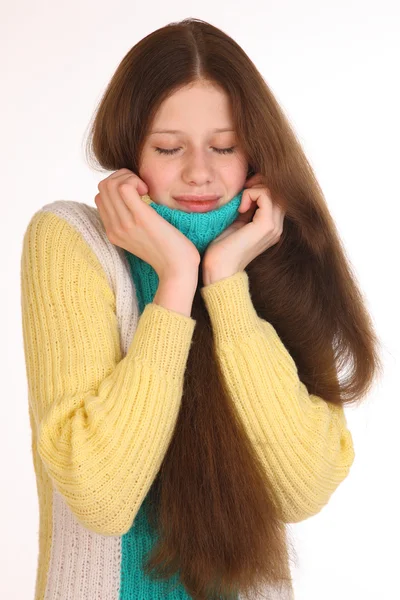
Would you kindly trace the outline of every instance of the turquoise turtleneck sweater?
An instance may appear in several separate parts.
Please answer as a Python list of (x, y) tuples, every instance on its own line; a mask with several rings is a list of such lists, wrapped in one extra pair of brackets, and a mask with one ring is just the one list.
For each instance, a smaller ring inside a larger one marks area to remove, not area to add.
[[(158, 599), (162, 598), (166, 600), (191, 600), (179, 579), (179, 572), (168, 581), (155, 581), (145, 575), (141, 566), (146, 554), (150, 552), (158, 536), (153, 532), (147, 519), (146, 508), (148, 499), (147, 495), (138, 512), (131, 528), (122, 538), (121, 588), (120, 593), (121, 598), (133, 597), (134, 593), (132, 586), (143, 591), (143, 600)], [(202, 257), (210, 242), (220, 235), (239, 215), (238, 210), (244, 189), (220, 208), (204, 213), (189, 213), (164, 206), (151, 201), (149, 205), (193, 242)], [(157, 274), (150, 264), (129, 252), (125, 250), (136, 289), (140, 315), (146, 304), (152, 302), (158, 287), (159, 280)]]
[[(149, 204), (154, 210), (186, 236), (197, 248), (202, 257), (208, 245), (226, 229), (236, 219), (239, 214), (238, 210), (244, 189), (243, 189), (224, 205), (219, 208), (203, 213), (190, 213), (158, 204), (152, 201)], [(129, 252), (125, 251), (130, 267), (138, 298), (139, 310), (140, 315), (146, 304), (152, 302), (158, 287), (159, 280), (156, 272), (150, 264)]]

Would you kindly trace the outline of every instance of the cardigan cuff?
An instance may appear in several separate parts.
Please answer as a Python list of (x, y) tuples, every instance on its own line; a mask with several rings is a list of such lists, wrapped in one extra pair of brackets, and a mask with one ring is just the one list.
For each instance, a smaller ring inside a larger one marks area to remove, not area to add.
[(214, 339), (216, 344), (234, 344), (246, 340), (249, 336), (262, 330), (259, 318), (251, 300), (247, 271), (241, 271), (205, 286), (200, 289), (201, 294), (208, 312), (213, 330)]

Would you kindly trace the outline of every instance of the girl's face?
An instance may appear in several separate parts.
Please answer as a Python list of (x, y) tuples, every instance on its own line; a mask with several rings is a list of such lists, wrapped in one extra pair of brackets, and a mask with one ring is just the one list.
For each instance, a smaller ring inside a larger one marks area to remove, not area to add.
[(144, 180), (148, 187), (148, 194), (154, 202), (173, 208), (190, 212), (185, 205), (176, 201), (175, 196), (186, 194), (202, 196), (210, 193), (219, 197), (214, 209), (219, 208), (229, 201), (242, 190), (247, 177), (248, 165), (235, 133), (233, 124), (228, 96), (224, 91), (208, 83), (197, 82), (177, 91), (162, 103), (153, 121), (145, 141), (139, 167), (139, 177)]

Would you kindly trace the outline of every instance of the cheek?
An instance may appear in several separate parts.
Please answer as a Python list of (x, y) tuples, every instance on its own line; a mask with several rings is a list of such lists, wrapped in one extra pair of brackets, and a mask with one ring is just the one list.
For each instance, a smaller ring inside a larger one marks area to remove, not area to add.
[(160, 170), (158, 162), (156, 158), (152, 156), (148, 153), (144, 153), (143, 159), (140, 170), (140, 177), (145, 179), (147, 184), (154, 186), (159, 176)]
[(240, 151), (236, 154), (234, 162), (233, 160), (233, 166), (239, 177), (242, 177), (243, 175), (247, 175), (248, 169), (248, 163), (243, 153), (243, 152)]
[(156, 171), (149, 163), (144, 161), (139, 170), (139, 176), (146, 184), (148, 188), (148, 194), (153, 200), (157, 195), (157, 185), (156, 178), (154, 175)]
[(176, 179), (176, 170), (169, 168), (165, 164), (161, 165), (159, 161), (155, 160), (144, 162), (140, 172), (139, 177), (144, 180), (148, 187), (149, 191), (149, 196), (160, 203), (165, 203), (160, 199), (164, 198), (166, 191), (170, 189)]
[(247, 176), (248, 169), (247, 162), (243, 161), (243, 159), (239, 159), (241, 160), (234, 161), (229, 167), (226, 172), (229, 176), (230, 181), (236, 186), (241, 184), (246, 180)]

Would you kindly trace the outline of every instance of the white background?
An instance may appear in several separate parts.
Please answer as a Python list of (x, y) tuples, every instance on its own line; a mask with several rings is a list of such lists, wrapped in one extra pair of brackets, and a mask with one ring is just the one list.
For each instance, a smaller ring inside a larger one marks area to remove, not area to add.
[(53, 2), (40, 0), (1, 3), (1, 164), (2, 168), (1, 231), (2, 280), (1, 311), (6, 338), (1, 346), (1, 490), (0, 597), (9, 600), (33, 600), (38, 548), (38, 504), (32, 459), (20, 307), (19, 272), (23, 233), (33, 213), (45, 204), (58, 199), (76, 200), (93, 206), (99, 180), (109, 175), (90, 170), (82, 154), (86, 129), (96, 104), (124, 54), (145, 35), (167, 23), (191, 16), (207, 20), (235, 38), (255, 63), (291, 121), (318, 178), (359, 281), (382, 344), (385, 373), (361, 407), (347, 410), (348, 423), (353, 435), (356, 457), (350, 474), (318, 515), (292, 527), (300, 563), (293, 573), (296, 600), (393, 600), (400, 597), (397, 575), (400, 566), (399, 537), (399, 333), (399, 136), (400, 8), (397, 0), (373, 3), (368, 0), (285, 0), (242, 2), (214, 1), (122, 2), (83, 1)]

